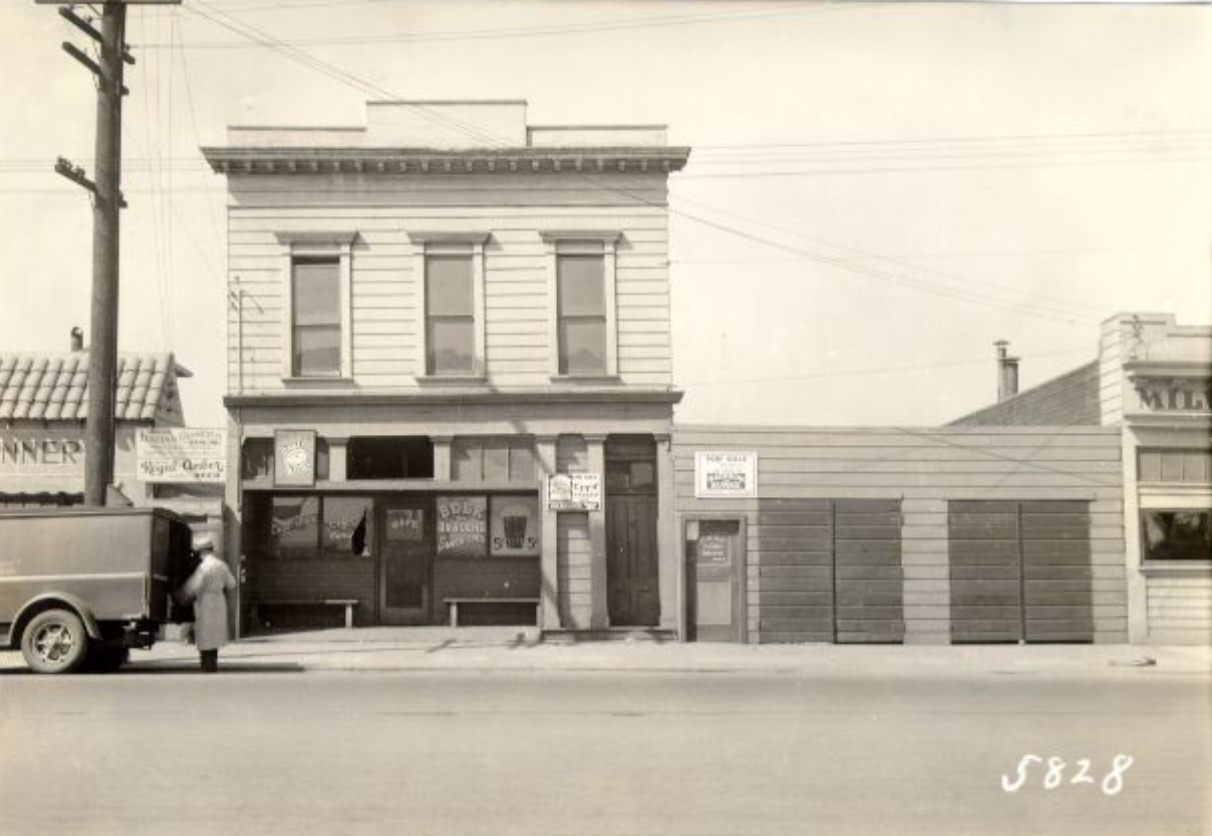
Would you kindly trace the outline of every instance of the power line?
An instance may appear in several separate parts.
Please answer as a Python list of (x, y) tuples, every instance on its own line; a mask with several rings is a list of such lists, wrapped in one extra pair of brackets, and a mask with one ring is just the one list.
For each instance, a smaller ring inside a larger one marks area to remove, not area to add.
[[(875, 260), (961, 283), (963, 289), (975, 284), (994, 289), (1002, 293), (1022, 293), (994, 283), (906, 262), (900, 259), (828, 240), (730, 211), (682, 196), (680, 200), (697, 205), (708, 210), (779, 232), (793, 235), (803, 240)], [(1074, 308), (1089, 311), (1095, 310), (1086, 303), (1043, 294), (1033, 293), (1034, 298), (1056, 303), (1070, 309)], [(1031, 304), (1034, 308), (1064, 315), (1072, 315), (1072, 310), (1058, 309), (1050, 306)]]
[[(281, 41), (281, 45), (295, 47), (342, 47), (387, 44), (510, 39), (515, 38), (561, 36), (672, 27), (793, 16), (809, 11), (834, 12), (873, 4), (854, 1), (841, 5), (823, 0), (805, 0), (762, 9), (727, 13), (719, 12), (616, 19), (578, 23), (520, 27), (496, 27), (489, 29), (452, 30), (424, 33), (401, 32), (373, 35), (330, 36)], [(189, 48), (212, 50), (249, 48), (257, 45), (234, 41), (198, 41)], [(152, 42), (139, 45), (146, 49), (164, 48), (164, 44)]]
[[(691, 381), (681, 381), (679, 385), (701, 387), (748, 384), (789, 382), (828, 378), (842, 378), (924, 371), (962, 366), (996, 363), (995, 359), (989, 356), (978, 359), (969, 359), (902, 366), (871, 367), (862, 369), (821, 370), (799, 374), (748, 378), (721, 378)], [(1035, 353), (1021, 356), (1032, 358), (1072, 355), (1079, 353), (1090, 354), (1090, 348), (1084, 348)]]

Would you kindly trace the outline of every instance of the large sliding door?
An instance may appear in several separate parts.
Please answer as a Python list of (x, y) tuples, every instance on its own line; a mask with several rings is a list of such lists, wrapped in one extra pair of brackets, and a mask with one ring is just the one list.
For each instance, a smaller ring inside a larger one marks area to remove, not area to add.
[(1087, 642), (1093, 639), (1093, 621), (1088, 503), (1081, 501), (979, 501), (950, 501), (948, 514), (951, 598), (951, 633), (954, 642), (987, 642), (1050, 641)]

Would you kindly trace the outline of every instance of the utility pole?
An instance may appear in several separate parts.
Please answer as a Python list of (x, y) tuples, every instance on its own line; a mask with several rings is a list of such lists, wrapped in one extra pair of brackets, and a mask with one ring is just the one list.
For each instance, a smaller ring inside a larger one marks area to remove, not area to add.
[(81, 168), (60, 157), (55, 170), (92, 193), (94, 215), (88, 385), (88, 409), (85, 428), (85, 504), (103, 507), (113, 476), (115, 440), (115, 402), (118, 332), (120, 209), (126, 205), (121, 193), (121, 138), (122, 96), (128, 92), (123, 83), (124, 63), (135, 64), (125, 45), (126, 6), (132, 4), (178, 5), (181, 0), (101, 0), (102, 15), (100, 32), (69, 8), (74, 4), (60, 0), (36, 0), (40, 3), (60, 5), (59, 14), (97, 43), (97, 61), (72, 44), (64, 41), (63, 49), (96, 76), (97, 94), (95, 152), (96, 179), (90, 182)]

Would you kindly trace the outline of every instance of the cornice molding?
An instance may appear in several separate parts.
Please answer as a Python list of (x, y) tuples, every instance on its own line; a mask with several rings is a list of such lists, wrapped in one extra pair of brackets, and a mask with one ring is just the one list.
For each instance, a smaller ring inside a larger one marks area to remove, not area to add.
[(677, 404), (682, 400), (683, 392), (677, 390), (633, 389), (614, 387), (607, 389), (520, 391), (479, 391), (425, 390), (403, 393), (340, 391), (286, 391), (269, 393), (228, 395), (223, 398), (226, 408), (256, 407), (331, 407), (352, 408), (366, 406), (424, 406), (445, 405), (460, 406), (483, 405), (612, 404)]
[(687, 147), (535, 148), (457, 150), (445, 151), (418, 149), (362, 148), (211, 146), (200, 149), (214, 171), (221, 174), (302, 175), (342, 173), (367, 174), (445, 174), (638, 172), (666, 173), (680, 171), (687, 163), (691, 148)]

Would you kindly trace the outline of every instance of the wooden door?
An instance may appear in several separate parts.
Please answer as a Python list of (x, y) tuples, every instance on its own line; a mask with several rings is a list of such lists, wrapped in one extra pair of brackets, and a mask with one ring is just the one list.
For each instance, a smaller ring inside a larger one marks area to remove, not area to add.
[(895, 643), (903, 641), (904, 631), (900, 500), (857, 499), (834, 501), (834, 553), (835, 639), (837, 643)]
[(606, 497), (606, 527), (608, 603), (609, 623), (613, 626), (657, 626), (660, 616), (658, 555), (657, 548), (657, 497), (643, 494), (621, 494)]
[(687, 521), (685, 531), (687, 598), (687, 621), (690, 641), (741, 642), (745, 641), (746, 613), (744, 579), (745, 567), (743, 521), (739, 519), (703, 519)]
[(1088, 504), (1082, 501), (1040, 501), (1020, 503), (1021, 548), (1023, 561), (1024, 637), (1028, 642), (1089, 642), (1093, 639), (1092, 576)]
[(381, 501), (380, 572), (380, 621), (385, 624), (413, 625), (430, 623), (432, 611), (432, 568), (434, 549), (434, 501), (432, 496), (404, 494), (385, 498)]
[(991, 642), (1046, 641), (1087, 642), (1093, 640), (1093, 622), (1088, 504), (1082, 501), (951, 501), (948, 515), (950, 563), (952, 640), (956, 642)]

